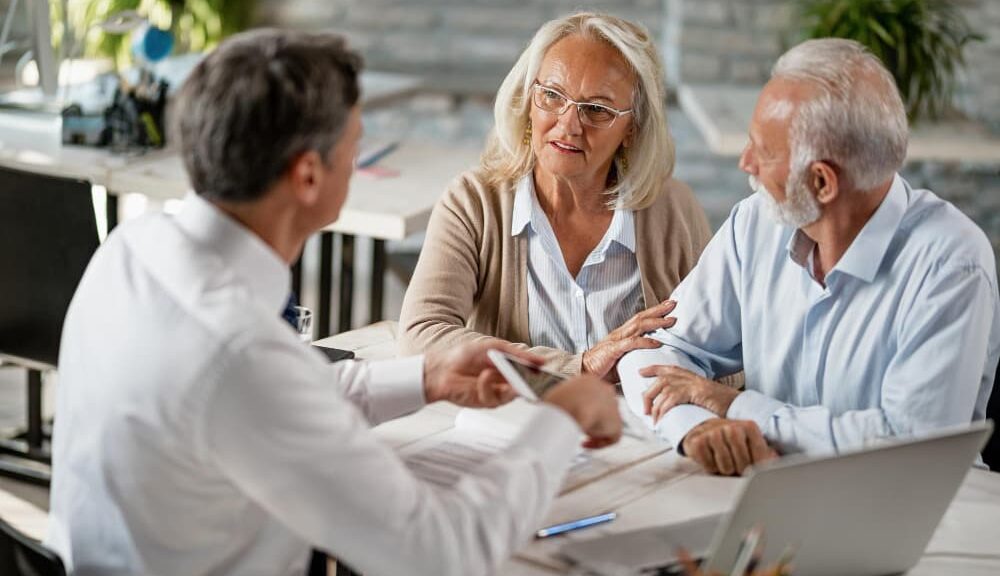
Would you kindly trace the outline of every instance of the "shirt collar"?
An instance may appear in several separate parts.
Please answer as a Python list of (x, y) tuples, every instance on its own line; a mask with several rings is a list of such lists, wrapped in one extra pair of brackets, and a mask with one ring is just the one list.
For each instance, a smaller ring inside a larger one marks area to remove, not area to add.
[(512, 216), (511, 235), (516, 236), (520, 235), (531, 220), (532, 207), (534, 192), (533, 179), (531, 174), (528, 174), (519, 181), (516, 187)]
[[(827, 276), (836, 272), (844, 273), (870, 283), (874, 278), (904, 216), (908, 200), (907, 185), (897, 173), (894, 178), (886, 197), (853, 241), (845, 253)], [(792, 260), (809, 271), (810, 257), (815, 246), (815, 242), (799, 229), (793, 232), (786, 246)]]
[(791, 259), (800, 266), (809, 270), (808, 264), (810, 256), (815, 246), (815, 242), (807, 235), (799, 229), (792, 230), (792, 232), (786, 245), (786, 249)]
[[(540, 229), (538, 219), (544, 217), (537, 200), (532, 175), (528, 174), (519, 181), (516, 188), (512, 214), (511, 236), (519, 236), (529, 224), (536, 232)], [(635, 235), (634, 216), (632, 210), (618, 209), (614, 213), (606, 238), (623, 246), (631, 252), (635, 253)], [(605, 249), (611, 243), (606, 241)]]
[(188, 193), (176, 218), (176, 222), (189, 235), (200, 244), (219, 255), (227, 267), (244, 280), (253, 297), (269, 309), (275, 310), (278, 315), (287, 303), (290, 287), (290, 273), (287, 265), (268, 244), (253, 232), (195, 193)]
[(611, 241), (616, 242), (633, 253), (635, 253), (635, 241), (634, 218), (632, 210), (622, 209), (615, 209), (608, 236)]
[(908, 195), (904, 181), (896, 174), (887, 195), (851, 244), (848, 249), (831, 271), (839, 271), (850, 275), (869, 283), (873, 281), (902, 220), (906, 210)]

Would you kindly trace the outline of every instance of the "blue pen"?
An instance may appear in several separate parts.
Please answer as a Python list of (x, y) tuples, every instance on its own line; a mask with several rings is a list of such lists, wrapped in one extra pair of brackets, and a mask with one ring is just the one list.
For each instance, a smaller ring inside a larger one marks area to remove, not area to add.
[(536, 538), (544, 538), (596, 525), (614, 520), (617, 516), (616, 511), (603, 514), (583, 518), (564, 523), (558, 524), (538, 530), (536, 533)]
[(389, 154), (393, 152), (399, 146), (399, 142), (392, 142), (368, 155), (367, 157), (359, 158), (357, 165), (358, 170), (370, 167), (374, 165)]

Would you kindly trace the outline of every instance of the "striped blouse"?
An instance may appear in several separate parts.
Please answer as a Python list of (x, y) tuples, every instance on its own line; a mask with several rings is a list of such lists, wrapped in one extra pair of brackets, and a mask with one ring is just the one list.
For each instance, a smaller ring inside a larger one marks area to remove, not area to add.
[(585, 352), (642, 309), (643, 300), (640, 274), (635, 253), (635, 233), (633, 211), (616, 209), (609, 227), (601, 241), (588, 256), (576, 278), (569, 273), (553, 230), (537, 199), (532, 175), (528, 174), (519, 182), (514, 201), (511, 232), (513, 236), (528, 234), (527, 280), (529, 331), (532, 345), (553, 347), (575, 353)]

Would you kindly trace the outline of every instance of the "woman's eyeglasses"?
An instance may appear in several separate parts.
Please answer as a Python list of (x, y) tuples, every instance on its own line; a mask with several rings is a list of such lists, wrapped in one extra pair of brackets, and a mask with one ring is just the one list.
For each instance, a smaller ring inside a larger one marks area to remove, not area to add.
[(579, 120), (582, 124), (598, 128), (608, 128), (612, 126), (619, 116), (633, 113), (633, 109), (621, 110), (601, 104), (590, 102), (579, 102), (574, 100), (557, 90), (535, 82), (532, 86), (533, 96), (532, 100), (535, 106), (544, 111), (559, 115), (564, 114), (570, 105), (576, 105)]

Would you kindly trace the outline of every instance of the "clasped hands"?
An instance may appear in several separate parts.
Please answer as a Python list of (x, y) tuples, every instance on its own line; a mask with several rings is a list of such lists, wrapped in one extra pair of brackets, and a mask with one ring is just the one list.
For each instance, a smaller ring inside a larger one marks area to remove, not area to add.
[(725, 418), (730, 406), (739, 394), (739, 391), (676, 366), (654, 365), (641, 369), (639, 375), (656, 379), (643, 394), (644, 411), (656, 424), (670, 409), (683, 404), (693, 404), (712, 412), (718, 417), (702, 422), (687, 433), (681, 443), (683, 453), (697, 462), (711, 474), (739, 475), (751, 464), (777, 458), (777, 452), (768, 445), (756, 423), (750, 420), (733, 420)]

